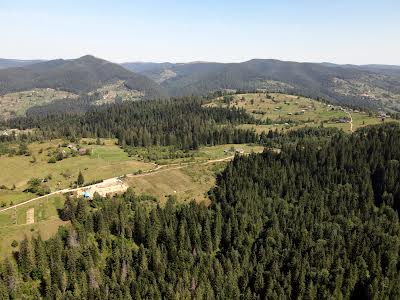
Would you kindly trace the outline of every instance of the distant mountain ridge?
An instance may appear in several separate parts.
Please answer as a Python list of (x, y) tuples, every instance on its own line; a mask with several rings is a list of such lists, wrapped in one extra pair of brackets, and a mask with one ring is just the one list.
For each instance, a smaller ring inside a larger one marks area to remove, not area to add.
[(68, 91), (77, 94), (83, 94), (95, 91), (104, 86), (121, 80), (127, 88), (143, 93), (143, 99), (149, 99), (195, 95), (208, 95), (217, 91), (228, 90), (252, 91), (256, 90), (297, 94), (315, 98), (319, 98), (337, 104), (370, 109), (400, 112), (400, 66), (374, 65), (340, 65), (329, 63), (304, 63), (266, 59), (255, 59), (239, 63), (193, 62), (189, 63), (152, 63), (140, 62), (117, 64), (88, 55), (75, 59), (59, 59), (30, 64), (25, 61), (14, 61), (23, 62), (23, 66), (0, 69), (0, 95), (12, 92), (24, 91), (36, 88), (49, 88)]
[(42, 60), (28, 60), (10, 59), (6, 59), (0, 58), (0, 69), (12, 68), (17, 67), (21, 67), (34, 64), (37, 63), (44, 61)]
[(269, 59), (255, 59), (240, 63), (209, 63), (205, 62), (182, 64), (160, 63), (129, 63), (121, 64), (126, 68), (147, 76), (165, 87), (171, 96), (180, 96), (189, 94), (204, 95), (214, 91), (228, 89), (241, 90), (245, 91), (258, 89), (299, 94), (315, 98), (322, 98), (333, 103), (373, 109), (385, 109), (393, 111), (400, 111), (400, 66), (372, 65), (359, 66), (355, 65), (340, 65), (328, 63), (304, 63), (284, 61)]
[(50, 88), (63, 90), (79, 94), (89, 92), (108, 84), (120, 80), (124, 80), (127, 87), (145, 92), (146, 98), (151, 98), (164, 96), (163, 88), (145, 76), (131, 72), (117, 64), (112, 63), (89, 55), (76, 59), (66, 60), (60, 59), (42, 62), (22, 67), (4, 69), (0, 70), (0, 94), (37, 88)]

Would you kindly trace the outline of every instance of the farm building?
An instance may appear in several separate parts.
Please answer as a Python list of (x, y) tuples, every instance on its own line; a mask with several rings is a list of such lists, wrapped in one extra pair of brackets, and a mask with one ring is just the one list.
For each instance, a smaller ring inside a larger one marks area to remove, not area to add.
[(341, 117), (343, 118), (339, 118), (338, 121), (340, 123), (349, 123), (350, 122), (350, 118), (346, 117)]
[(87, 199), (91, 199), (95, 193), (96, 193), (103, 197), (111, 196), (124, 193), (128, 188), (128, 184), (127, 186), (122, 180), (118, 179), (109, 179), (100, 183), (78, 189), (75, 194), (75, 196), (79, 197), (83, 197)]

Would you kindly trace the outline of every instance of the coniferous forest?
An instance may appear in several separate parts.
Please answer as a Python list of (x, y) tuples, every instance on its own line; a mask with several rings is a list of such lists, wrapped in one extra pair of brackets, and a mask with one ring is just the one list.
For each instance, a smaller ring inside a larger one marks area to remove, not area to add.
[(257, 136), (254, 130), (234, 129), (234, 125), (245, 123), (255, 124), (262, 122), (255, 119), (243, 110), (204, 106), (204, 100), (195, 96), (181, 99), (128, 102), (119, 104), (94, 107), (82, 114), (71, 113), (67, 111), (42, 114), (33, 114), (25, 118), (19, 118), (11, 120), (7, 123), (7, 127), (23, 129), (30, 128), (37, 128), (36, 136), (47, 139), (63, 137), (71, 139), (86, 137), (118, 138), (118, 143), (122, 146), (128, 145), (133, 146), (171, 145), (183, 149), (196, 149), (200, 145), (211, 145), (231, 143), (252, 143), (257, 141)]
[(209, 207), (194, 203), (184, 205), (175, 203), (172, 196), (164, 208), (128, 190), (123, 196), (111, 198), (95, 198), (90, 204), (86, 200), (68, 199), (60, 214), (64, 220), (70, 220), (72, 226), (61, 228), (56, 236), (45, 242), (39, 237), (21, 242), (15, 261), (9, 259), (0, 265), (0, 299), (289, 299), (400, 299), (400, 223), (400, 127), (389, 124), (361, 129), (350, 136), (338, 131), (333, 135), (317, 134), (318, 129), (291, 136), (291, 143), (284, 143), (280, 152), (266, 150), (262, 153), (236, 157), (217, 178), (217, 184), (209, 193), (212, 202)]

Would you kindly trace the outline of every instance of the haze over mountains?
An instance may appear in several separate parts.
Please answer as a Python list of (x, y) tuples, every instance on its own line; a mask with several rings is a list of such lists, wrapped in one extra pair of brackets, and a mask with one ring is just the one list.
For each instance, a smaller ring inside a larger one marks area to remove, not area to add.
[(37, 88), (48, 88), (66, 91), (78, 94), (85, 94), (116, 82), (123, 82), (125, 88), (132, 90), (139, 91), (144, 99), (149, 99), (195, 95), (206, 95), (218, 91), (233, 91), (238, 90), (245, 91), (262, 90), (298, 94), (310, 97), (323, 99), (332, 103), (377, 110), (400, 111), (400, 66), (372, 65), (340, 65), (328, 63), (303, 63), (283, 61), (268, 59), (255, 59), (240, 63), (224, 63), (204, 62), (182, 63), (149, 63), (141, 62), (116, 64), (88, 55), (77, 59), (65, 60), (61, 59), (46, 61), (0, 60), (0, 95), (15, 92), (31, 90)]
[(4, 59), (0, 58), (0, 69), (12, 68), (17, 67), (21, 67), (34, 64), (37, 63), (42, 62), (42, 60), (27, 60), (9, 59)]

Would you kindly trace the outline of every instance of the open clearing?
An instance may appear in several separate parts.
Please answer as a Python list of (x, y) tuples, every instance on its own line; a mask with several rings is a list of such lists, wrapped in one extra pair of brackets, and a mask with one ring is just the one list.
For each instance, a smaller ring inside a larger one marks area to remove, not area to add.
[(37, 88), (32, 90), (10, 93), (0, 96), (0, 117), (7, 118), (18, 116), (23, 116), (30, 107), (41, 105), (52, 102), (58, 100), (69, 98), (74, 99), (78, 97), (77, 95), (69, 92), (63, 91), (47, 88)]
[[(351, 132), (351, 126), (353, 131), (360, 127), (369, 125), (382, 123), (382, 118), (365, 112), (344, 108), (334, 105), (324, 103), (305, 97), (276, 93), (253, 93), (249, 94), (240, 94), (225, 97), (233, 97), (228, 105), (226, 98), (222, 97), (217, 98), (212, 102), (206, 105), (214, 106), (243, 108), (257, 119), (264, 120), (270, 120), (272, 124), (268, 125), (243, 124), (238, 127), (245, 128), (253, 128), (259, 133), (264, 131), (275, 130), (282, 131), (298, 129), (304, 127), (314, 127), (322, 125), (328, 127), (335, 127), (340, 128), (347, 132)], [(352, 120), (352, 127), (350, 123), (349, 113), (351, 114)], [(394, 121), (398, 122), (398, 120), (387, 119), (390, 121)]]
[(13, 240), (20, 241), (26, 236), (30, 237), (35, 234), (40, 234), (43, 239), (50, 238), (53, 234), (57, 232), (59, 226), (68, 224), (70, 222), (65, 222), (59, 219), (57, 210), (63, 207), (65, 199), (63, 195), (56, 195), (50, 197), (44, 198), (40, 200), (0, 213), (0, 256), (4, 257), (11, 254), (12, 250), (11, 244)]
[(0, 190), (0, 202), (7, 206), (11, 203), (16, 204), (27, 200), (34, 197), (32, 194), (22, 192), (27, 186), (28, 181), (32, 178), (37, 177), (41, 178), (50, 177), (45, 184), (49, 186), (52, 191), (60, 190), (71, 186), (78, 176), (80, 170), (83, 174), (86, 182), (110, 178), (136, 172), (140, 170), (144, 171), (155, 168), (155, 164), (138, 161), (131, 158), (121, 149), (117, 146), (111, 143), (104, 145), (84, 145), (84, 147), (92, 150), (91, 155), (86, 155), (73, 157), (69, 157), (55, 163), (47, 163), (50, 157), (48, 153), (58, 150), (64, 151), (64, 147), (58, 148), (63, 143), (60, 139), (44, 143), (35, 143), (28, 145), (31, 156), (2, 156), (0, 159), (0, 169), (8, 172), (0, 172), (0, 182), (10, 189), (15, 184), (15, 190)]
[(120, 101), (134, 101), (139, 100), (144, 97), (144, 93), (140, 91), (128, 89), (122, 80), (120, 80), (114, 83), (106, 85), (100, 88), (93, 92), (90, 92), (89, 95), (95, 94), (96, 93), (100, 95), (101, 99), (94, 102), (98, 105), (105, 104), (114, 103), (120, 99)]
[(216, 173), (222, 171), (225, 166), (227, 160), (232, 159), (228, 157), (226, 161), (218, 161), (211, 163), (200, 163), (186, 164), (169, 168), (162, 169), (153, 173), (139, 175), (127, 177), (125, 181), (128, 185), (132, 187), (137, 194), (142, 194), (151, 195), (157, 197), (161, 205), (165, 204), (167, 197), (171, 195), (176, 196), (177, 200), (182, 202), (195, 200), (197, 202), (205, 201), (207, 205), (209, 200), (206, 196), (206, 193), (214, 186)]

